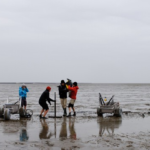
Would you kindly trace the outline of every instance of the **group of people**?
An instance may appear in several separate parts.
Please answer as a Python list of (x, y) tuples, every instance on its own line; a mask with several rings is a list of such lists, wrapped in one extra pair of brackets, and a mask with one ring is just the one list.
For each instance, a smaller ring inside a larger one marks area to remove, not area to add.
[[(75, 82), (71, 85), (64, 82), (66, 81), (62, 80), (59, 86), (58, 87), (59, 94), (60, 98), (60, 102), (63, 110), (63, 116), (66, 116), (70, 117), (71, 115), (71, 108), (73, 111), (73, 116), (76, 116), (76, 112), (74, 106), (76, 99), (77, 92), (79, 88), (77, 82)], [(47, 112), (48, 114), (49, 108), (47, 102), (51, 105), (51, 102), (55, 102), (56, 100), (51, 99), (49, 96), (50, 90), (51, 92), (51, 88), (49, 85), (44, 92), (41, 95), (39, 99), (39, 103), (42, 108), (41, 112), (39, 116), (39, 117), (43, 119), (47, 119), (46, 116)], [(26, 111), (27, 102), (26, 98), (27, 96), (27, 92), (29, 92), (29, 91), (26, 85), (24, 83), (19, 89), (19, 96), (21, 100), (21, 107), (23, 107)], [(69, 112), (68, 116), (67, 113), (67, 98), (69, 94), (70, 100), (68, 106)]]

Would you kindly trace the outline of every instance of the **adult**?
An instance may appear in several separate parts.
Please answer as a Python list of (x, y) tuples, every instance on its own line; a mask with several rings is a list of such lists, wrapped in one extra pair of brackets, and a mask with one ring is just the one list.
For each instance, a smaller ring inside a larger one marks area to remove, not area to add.
[(21, 106), (23, 109), (23, 106), (26, 111), (27, 102), (26, 98), (27, 96), (27, 92), (29, 92), (29, 91), (26, 85), (24, 83), (21, 88), (20, 86), (19, 89), (19, 95), (21, 102)]
[(60, 86), (58, 86), (60, 101), (61, 105), (64, 112), (63, 116), (67, 116), (67, 109), (66, 111), (67, 103), (67, 95), (68, 89), (67, 91), (66, 85), (64, 80), (61, 80)]
[[(55, 102), (55, 100), (52, 100), (49, 96), (49, 92), (51, 91), (51, 87), (48, 86), (44, 92), (42, 94), (39, 100), (39, 104), (41, 105), (42, 109), (39, 117), (44, 119), (48, 119), (45, 117), (49, 110), (49, 108), (46, 102), (47, 101), (51, 106), (51, 102), (49, 101)], [(44, 114), (42, 117), (43, 112)]]
[(71, 85), (66, 85), (67, 88), (70, 92), (71, 90), (70, 97), (71, 99), (68, 106), (69, 110), (69, 115), (68, 115), (70, 118), (71, 114), (71, 107), (74, 113), (73, 116), (76, 116), (76, 114), (74, 106), (76, 99), (77, 92), (79, 88), (77, 82), (74, 82), (73, 85), (73, 87), (69, 86)]

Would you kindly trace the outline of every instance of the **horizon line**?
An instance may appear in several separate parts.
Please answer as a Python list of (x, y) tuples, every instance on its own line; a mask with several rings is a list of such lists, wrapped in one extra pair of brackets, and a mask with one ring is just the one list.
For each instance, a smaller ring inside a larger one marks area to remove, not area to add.
[[(77, 82), (80, 84), (150, 84), (150, 83), (146, 83), (142, 82), (144, 83), (140, 82), (141, 83), (135, 82), (125, 82), (127, 83), (119, 82), (112, 82), (108, 83), (100, 82), (102, 83), (98, 82), (99, 83), (91, 82)], [(24, 84), (22, 83), (27, 84), (53, 84), (58, 83), (59, 85), (59, 82), (0, 82), (0, 84)]]

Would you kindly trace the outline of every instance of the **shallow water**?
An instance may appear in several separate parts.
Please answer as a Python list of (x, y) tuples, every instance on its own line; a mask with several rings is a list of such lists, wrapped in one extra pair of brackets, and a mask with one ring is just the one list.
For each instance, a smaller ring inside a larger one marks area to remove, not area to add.
[[(79, 84), (79, 89), (77, 97), (76, 104), (75, 104), (77, 112), (84, 111), (89, 111), (96, 112), (96, 108), (97, 108), (99, 104), (98, 97), (99, 93), (101, 93), (103, 97), (107, 97), (107, 99), (110, 99), (112, 95), (115, 95), (115, 100), (116, 102), (120, 102), (120, 104), (124, 111), (127, 110), (132, 111), (130, 110), (135, 111), (148, 112), (150, 109), (150, 102), (149, 104), (150, 96), (150, 84)], [(29, 90), (27, 101), (28, 101), (28, 108), (31, 108), (36, 113), (40, 112), (39, 111), (38, 101), (41, 94), (44, 90), (45, 90), (46, 86), (51, 85), (52, 89), (50, 94), (52, 99), (54, 96), (54, 92), (58, 93), (57, 94), (57, 109), (58, 113), (62, 111), (61, 109), (58, 92), (58, 87), (57, 89), (58, 84), (54, 84), (27, 84), (27, 86)], [(14, 102), (18, 100), (18, 90), (20, 85), (18, 84), (0, 84), (0, 104), (2, 105), (7, 102), (6, 101), (9, 96), (9, 102)], [(49, 109), (53, 111), (53, 106), (52, 104), (52, 108)]]
[[(30, 119), (26, 119), (7, 121), (0, 120), (0, 137), (4, 137), (0, 139), (0, 145), (2, 149), (55, 149), (53, 150), (62, 149), (131, 149), (150, 149), (149, 139), (150, 141), (150, 129), (149, 125), (150, 121), (150, 117), (148, 114), (143, 117), (139, 113), (135, 113), (123, 114), (123, 118), (108, 117), (104, 118), (96, 116), (96, 109), (99, 105), (98, 98), (98, 93), (101, 93), (105, 98), (105, 95), (108, 99), (113, 95), (115, 95), (115, 101), (120, 102), (123, 111), (128, 110), (134, 112), (149, 112), (150, 106), (149, 100), (150, 96), (150, 84), (79, 84), (79, 91), (77, 96), (77, 100), (75, 106), (77, 113), (77, 117), (65, 118), (56, 119), (50, 118), (46, 120), (40, 120), (38, 116), (41, 108), (38, 104), (38, 100), (41, 94), (44, 90), (47, 85), (52, 86), (51, 97), (52, 99), (54, 96), (54, 92), (57, 91), (57, 84), (28, 84), (29, 91), (27, 99), (28, 103), (28, 107), (34, 111), (34, 116)], [(19, 84), (0, 84), (0, 104), (2, 105), (6, 103), (7, 97), (9, 97), (9, 103), (18, 101), (18, 92)], [(62, 115), (62, 109), (60, 105), (59, 98), (57, 92), (57, 115)], [(49, 115), (53, 116), (53, 103), (50, 107)]]

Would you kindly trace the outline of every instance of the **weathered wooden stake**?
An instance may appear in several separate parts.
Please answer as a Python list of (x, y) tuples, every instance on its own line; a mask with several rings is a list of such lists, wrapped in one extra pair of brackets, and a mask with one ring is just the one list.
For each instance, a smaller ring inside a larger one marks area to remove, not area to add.
[(56, 118), (56, 92), (54, 92), (54, 101), (55, 99), (54, 106), (54, 118)]

